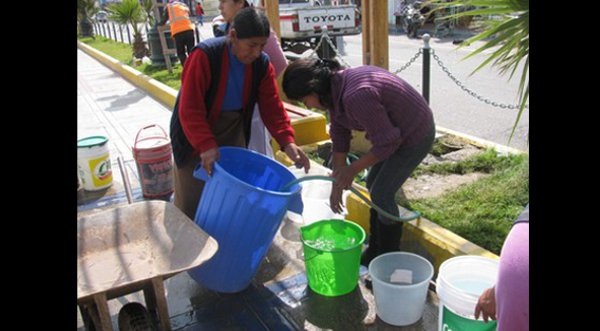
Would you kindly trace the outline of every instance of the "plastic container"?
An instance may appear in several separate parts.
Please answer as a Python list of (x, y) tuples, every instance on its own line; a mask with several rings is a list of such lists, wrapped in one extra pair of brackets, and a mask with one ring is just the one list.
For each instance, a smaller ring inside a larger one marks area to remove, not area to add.
[(357, 286), (360, 264), (361, 247), (366, 237), (364, 230), (354, 222), (336, 219), (317, 221), (301, 228), (301, 238), (303, 245), (305, 263), (308, 285), (316, 293), (327, 296), (337, 296), (349, 293)]
[(206, 182), (195, 217), (196, 224), (218, 241), (219, 249), (213, 258), (203, 265), (189, 271), (190, 276), (200, 284), (217, 292), (233, 293), (241, 291), (249, 285), (273, 240), (287, 209), (297, 213), (302, 213), (301, 186), (297, 184), (284, 191), (279, 190), (285, 185), (295, 179), (294, 175), (280, 163), (263, 155), (246, 149), (234, 147), (220, 147), (220, 160), (214, 164), (211, 178), (199, 164), (194, 172), (194, 176)]
[(493, 286), (496, 282), (498, 267), (498, 261), (490, 258), (466, 255), (452, 258), (445, 261), (441, 264), (436, 282), (436, 291), (440, 301), (439, 306), (439, 317), (438, 330), (490, 331), (496, 329), (496, 321), (485, 322), (474, 318), (474, 311), (479, 297), (484, 290)]
[[(391, 252), (378, 256), (369, 263), (369, 274), (372, 280), (377, 315), (386, 323), (397, 326), (403, 326), (415, 323), (422, 317), (425, 305), (429, 283), (433, 276), (434, 268), (428, 260), (416, 254), (405, 252)], [(405, 276), (402, 283), (392, 282), (392, 275), (400, 272)]]
[(108, 147), (108, 138), (101, 136), (90, 136), (77, 141), (77, 159), (78, 171), (81, 182), (84, 189), (90, 191), (95, 191), (104, 189), (112, 185), (113, 180), (110, 157)]
[[(168, 197), (174, 192), (173, 179), (173, 172), (172, 149), (168, 135), (163, 128), (158, 125), (154, 124), (140, 129), (137, 133), (132, 151), (136, 164), (141, 184), (143, 196), (146, 198), (161, 198)], [(157, 128), (160, 130), (148, 130), (151, 128)], [(140, 138), (141, 133), (146, 133)], [(152, 134), (147, 133), (152, 132)]]

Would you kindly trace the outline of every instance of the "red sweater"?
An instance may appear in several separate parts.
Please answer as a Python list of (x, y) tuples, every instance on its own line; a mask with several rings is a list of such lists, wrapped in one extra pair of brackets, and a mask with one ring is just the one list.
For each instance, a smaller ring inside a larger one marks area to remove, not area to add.
[[(207, 111), (205, 96), (211, 83), (211, 71), (208, 56), (201, 48), (196, 47), (187, 59), (182, 72), (182, 81), (178, 111), (179, 119), (183, 130), (188, 141), (194, 150), (195, 155), (218, 146), (211, 128), (218, 120), (226, 90), (229, 64), (228, 55), (228, 47), (223, 48), (221, 71), (216, 95), (211, 109)], [(282, 148), (290, 143), (294, 143), (294, 131), (290, 124), (290, 120), (279, 96), (277, 85), (274, 75), (274, 68), (270, 62), (265, 74), (260, 81), (256, 98), (259, 105), (261, 117), (266, 127)], [(253, 73), (251, 64), (245, 65), (242, 103), (244, 107), (243, 111), (253, 111), (253, 105), (246, 106), (250, 97)]]

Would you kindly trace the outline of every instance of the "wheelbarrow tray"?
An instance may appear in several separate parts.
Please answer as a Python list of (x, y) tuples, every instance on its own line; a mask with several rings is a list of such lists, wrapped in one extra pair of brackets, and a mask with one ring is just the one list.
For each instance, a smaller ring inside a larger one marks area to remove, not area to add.
[(161, 201), (143, 201), (84, 216), (78, 217), (78, 302), (85, 302), (95, 294), (105, 292), (107, 299), (118, 297), (142, 289), (149, 280), (156, 277), (165, 279), (178, 273), (198, 266), (210, 259), (216, 252), (218, 248), (217, 242), (172, 204)]

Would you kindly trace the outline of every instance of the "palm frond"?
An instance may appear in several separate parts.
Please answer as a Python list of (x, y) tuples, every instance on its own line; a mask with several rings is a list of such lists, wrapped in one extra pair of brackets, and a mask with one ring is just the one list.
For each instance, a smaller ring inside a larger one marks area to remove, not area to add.
[(489, 65), (498, 69), (500, 76), (509, 73), (509, 80), (512, 79), (523, 60), (525, 59), (520, 79), (518, 92), (519, 100), (519, 111), (508, 142), (510, 142), (526, 105), (529, 95), (528, 71), (529, 61), (529, 0), (459, 0), (448, 2), (444, 0), (430, 0), (425, 3), (433, 12), (453, 9), (451, 14), (443, 16), (442, 19), (454, 19), (467, 16), (486, 16), (491, 18), (483, 21), (484, 30), (478, 34), (466, 40), (457, 47), (461, 48), (479, 40), (485, 43), (463, 58), (465, 60), (483, 52), (493, 50), (490, 55), (471, 72), (471, 76), (481, 69)]

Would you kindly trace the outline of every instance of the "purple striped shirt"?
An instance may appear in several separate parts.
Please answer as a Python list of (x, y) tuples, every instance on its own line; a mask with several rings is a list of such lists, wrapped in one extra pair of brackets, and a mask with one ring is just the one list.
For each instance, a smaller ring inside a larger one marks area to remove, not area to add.
[(351, 130), (366, 131), (365, 137), (372, 143), (371, 152), (381, 159), (386, 159), (400, 147), (409, 147), (415, 145), (430, 132), (433, 122), (433, 114), (425, 99), (415, 89), (402, 79), (386, 70), (375, 66), (360, 66), (339, 71), (332, 78), (331, 82), (333, 107), (329, 110), (330, 120), (330, 136), (332, 140), (334, 152), (348, 152), (350, 148)]

